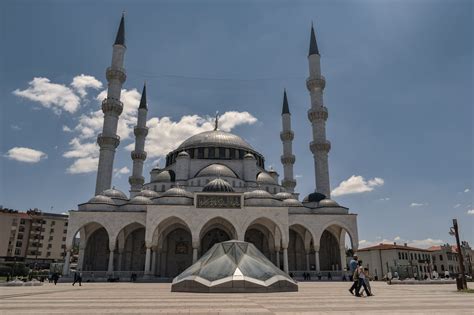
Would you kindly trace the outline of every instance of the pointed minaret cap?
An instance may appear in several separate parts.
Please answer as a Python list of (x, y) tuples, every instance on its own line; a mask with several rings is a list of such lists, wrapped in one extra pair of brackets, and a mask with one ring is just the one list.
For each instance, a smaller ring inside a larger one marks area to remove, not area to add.
[(288, 102), (287, 98), (286, 89), (284, 91), (283, 104), (282, 111), (282, 115), (285, 114), (290, 114)]
[(118, 31), (116, 37), (114, 45), (120, 45), (125, 46), (125, 31), (124, 20), (125, 12), (123, 12), (122, 15)]
[(315, 54), (320, 55), (318, 47), (314, 30), (313, 23), (311, 26), (311, 32), (310, 43), (309, 52), (308, 56)]
[(141, 97), (139, 108), (140, 109), (146, 109), (147, 111), (147, 106), (146, 89), (146, 84), (145, 82), (143, 88), (142, 92)]

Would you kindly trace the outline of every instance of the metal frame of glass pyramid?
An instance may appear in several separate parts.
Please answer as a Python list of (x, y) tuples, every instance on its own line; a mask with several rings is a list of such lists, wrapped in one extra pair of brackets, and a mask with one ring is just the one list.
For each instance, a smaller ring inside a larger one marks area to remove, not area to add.
[(176, 292), (198, 292), (221, 293), (237, 292), (241, 293), (254, 292), (258, 293), (273, 292), (281, 292), (298, 291), (298, 286), (294, 280), (276, 266), (261, 253), (253, 244), (234, 240), (216, 244), (195, 263), (175, 278), (173, 279), (171, 291)]

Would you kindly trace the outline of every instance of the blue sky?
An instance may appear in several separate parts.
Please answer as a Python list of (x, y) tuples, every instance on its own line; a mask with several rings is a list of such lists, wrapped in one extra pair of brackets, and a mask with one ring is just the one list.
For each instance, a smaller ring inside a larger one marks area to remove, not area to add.
[[(106, 86), (105, 71), (111, 61), (111, 49), (121, 12), (126, 11), (126, 66), (128, 77), (125, 84), (128, 113), (124, 116), (123, 139), (116, 156), (114, 185), (125, 191), (129, 190), (127, 168), (131, 169), (130, 155), (126, 148), (134, 140), (126, 136), (134, 122), (134, 111), (144, 79), (148, 85), (149, 117), (156, 131), (148, 149), (153, 151), (146, 165), (145, 175), (168, 147), (187, 133), (209, 128), (208, 119), (218, 109), (221, 113), (236, 112), (225, 117), (228, 129), (249, 141), (281, 175), (280, 115), (283, 89), (287, 89), (295, 134), (294, 149), (296, 157), (297, 190), (304, 196), (314, 189), (313, 162), (308, 146), (312, 132), (306, 114), (311, 102), (305, 85), (310, 24), (314, 21), (322, 60), (322, 71), (327, 81), (324, 100), (329, 112), (327, 135), (332, 144), (329, 161), (332, 190), (346, 180), (344, 194), (333, 198), (358, 214), (360, 246), (383, 240), (404, 242), (424, 246), (452, 240), (447, 231), (453, 218), (458, 217), (464, 239), (474, 243), (474, 233), (473, 188), (473, 5), (471, 1), (420, 1), (40, 1), (3, 1), (0, 5), (2, 28), (1, 72), (0, 205), (17, 209), (39, 208), (47, 211), (64, 212), (89, 199), (94, 192), (95, 176), (93, 171), (95, 123), (100, 122), (99, 101)], [(176, 131), (174, 138), (163, 139), (163, 128)]]

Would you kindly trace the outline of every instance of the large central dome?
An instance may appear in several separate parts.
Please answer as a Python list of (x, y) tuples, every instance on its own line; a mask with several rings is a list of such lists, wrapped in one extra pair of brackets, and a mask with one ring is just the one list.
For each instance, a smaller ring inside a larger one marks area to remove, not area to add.
[(179, 146), (177, 150), (179, 151), (192, 148), (201, 147), (223, 147), (236, 148), (254, 152), (256, 151), (245, 141), (240, 137), (234, 134), (233, 134), (219, 130), (213, 130), (211, 131), (206, 131), (192, 136), (186, 140)]

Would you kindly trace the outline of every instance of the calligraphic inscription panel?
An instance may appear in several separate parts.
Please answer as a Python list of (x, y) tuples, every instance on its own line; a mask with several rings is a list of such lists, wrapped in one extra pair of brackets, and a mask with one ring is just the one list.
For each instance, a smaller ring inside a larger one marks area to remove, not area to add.
[(198, 195), (197, 200), (196, 207), (199, 208), (241, 208), (241, 196), (237, 195)]

